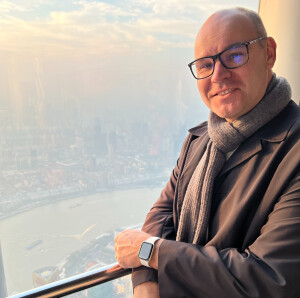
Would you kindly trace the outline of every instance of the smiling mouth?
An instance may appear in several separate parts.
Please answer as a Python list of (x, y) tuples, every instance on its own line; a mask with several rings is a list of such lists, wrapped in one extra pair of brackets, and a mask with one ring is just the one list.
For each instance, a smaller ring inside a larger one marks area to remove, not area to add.
[(220, 95), (223, 96), (233, 91), (235, 89), (229, 89), (224, 91), (223, 91), (216, 94), (214, 95), (216, 96)]

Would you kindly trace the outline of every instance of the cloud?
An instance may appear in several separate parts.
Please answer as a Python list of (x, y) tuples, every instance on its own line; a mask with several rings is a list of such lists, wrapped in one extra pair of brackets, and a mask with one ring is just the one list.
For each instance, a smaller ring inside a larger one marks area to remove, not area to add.
[(6, 0), (0, 0), (0, 13), (8, 13), (23, 12), (27, 12), (32, 11), (38, 7), (51, 3), (51, 0), (29, 0), (31, 1), (17, 0), (12, 1)]
[[(54, 8), (57, 0), (53, 0), (54, 4), (50, 5), (50, 1), (37, 0), (31, 1), (34, 5), (30, 7), (22, 1), (14, 1), (19, 4), (15, 4), (11, 1), (0, 1), (0, 12), (5, 14), (0, 20), (0, 42), (8, 49), (15, 48), (30, 52), (30, 48), (43, 48), (44, 52), (66, 55), (108, 54), (121, 53), (128, 54), (154, 52), (169, 48), (183, 48), (192, 47), (196, 33), (201, 24), (211, 12), (222, 7), (233, 6), (233, 1), (225, 0), (219, 5), (213, 4), (209, 1), (192, 0), (188, 1), (176, 0), (148, 0), (114, 1), (113, 4), (100, 1), (73, 1), (69, 0), (64, 2), (64, 7), (59, 6), (60, 10)], [(26, 14), (31, 8), (32, 19), (23, 18), (19, 15), (12, 15), (13, 10)], [(41, 16), (38, 12), (45, 10), (45, 6), (53, 8), (45, 15)]]
[(13, 3), (10, 1), (0, 1), (0, 13), (8, 13), (14, 11), (26, 11), (27, 9), (23, 6)]
[(133, 8), (126, 10), (126, 6), (124, 6), (120, 7), (120, 6), (107, 3), (103, 2), (91, 1), (78, 1), (73, 2), (82, 7), (82, 12), (94, 15), (98, 15), (99, 14), (103, 16), (137, 16), (140, 12), (141, 11), (137, 8)]

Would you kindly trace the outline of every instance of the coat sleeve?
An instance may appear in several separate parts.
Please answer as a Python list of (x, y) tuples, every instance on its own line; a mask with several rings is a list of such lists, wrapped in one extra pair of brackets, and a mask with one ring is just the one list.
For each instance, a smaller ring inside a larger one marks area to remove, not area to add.
[[(172, 172), (172, 173), (168, 182), (162, 191), (159, 198), (155, 203), (147, 215), (145, 222), (141, 230), (155, 236), (162, 238), (171, 240), (175, 240), (176, 234), (174, 229), (173, 214), (173, 208), (174, 196), (177, 183), (178, 176), (183, 163), (189, 142), (191, 138), (190, 134), (185, 140), (182, 147), (181, 152), (176, 165)], [(141, 267), (134, 269), (132, 273), (132, 280), (133, 288), (142, 283), (148, 281), (152, 281), (157, 282), (157, 270), (156, 270), (142, 266)]]
[(159, 252), (158, 269), (159, 290), (161, 297), (254, 297), (300, 297), (300, 179), (300, 175), (298, 171), (275, 205), (273, 210), (270, 214), (266, 223), (262, 228), (259, 236), (248, 248), (241, 252), (234, 248), (229, 248), (218, 251), (214, 246), (201, 246), (185, 243), (166, 240), (161, 244)]

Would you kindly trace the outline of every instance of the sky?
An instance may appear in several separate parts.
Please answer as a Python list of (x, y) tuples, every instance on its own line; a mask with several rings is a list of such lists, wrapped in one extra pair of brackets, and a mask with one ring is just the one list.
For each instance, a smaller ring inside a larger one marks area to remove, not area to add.
[[(193, 60), (193, 49), (194, 39), (200, 26), (211, 13), (222, 8), (241, 6), (258, 11), (258, 0), (209, 0), (113, 0), (109, 1), (51, 0), (1, 0), (0, 5), (0, 62), (2, 66), (0, 72), (0, 90), (1, 94), (0, 109), (14, 114), (14, 121), (24, 122), (22, 115), (33, 109), (36, 117), (45, 118), (39, 115), (61, 111), (67, 114), (71, 107), (81, 111), (83, 118), (101, 116), (104, 121), (113, 116), (124, 119), (124, 111), (128, 112), (125, 117), (144, 117), (152, 111), (176, 115), (186, 120), (190, 112), (198, 116), (193, 107), (196, 101), (199, 115), (205, 117), (207, 113), (196, 90), (196, 85), (186, 65)], [(41, 126), (46, 121), (40, 119)]]

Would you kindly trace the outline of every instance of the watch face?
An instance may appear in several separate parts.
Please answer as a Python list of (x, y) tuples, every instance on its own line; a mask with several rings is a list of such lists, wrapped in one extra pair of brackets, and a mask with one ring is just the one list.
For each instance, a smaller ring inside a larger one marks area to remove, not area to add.
[(147, 260), (149, 259), (153, 248), (153, 244), (145, 242), (143, 242), (139, 252), (139, 258), (144, 259), (142, 260)]

